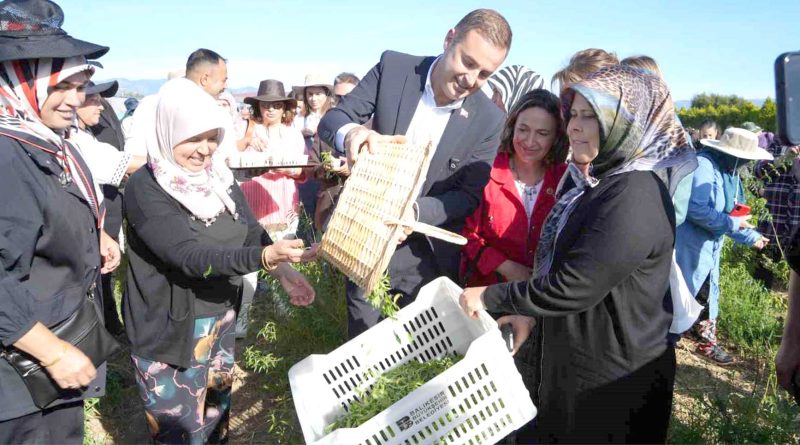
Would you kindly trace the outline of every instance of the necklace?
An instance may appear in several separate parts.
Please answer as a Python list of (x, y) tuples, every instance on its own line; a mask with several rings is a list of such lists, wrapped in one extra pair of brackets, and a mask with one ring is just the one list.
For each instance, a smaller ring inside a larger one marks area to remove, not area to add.
[(512, 172), (512, 176), (517, 183), (523, 184), (527, 187), (534, 187), (538, 186), (541, 182), (543, 178), (539, 178), (533, 183), (535, 184), (529, 185), (526, 181), (522, 180), (516, 168), (516, 164), (512, 156), (509, 161), (510, 168)]
[(542, 183), (541, 179), (531, 186), (519, 178), (513, 159), (510, 160), (510, 166), (512, 171), (516, 187), (526, 213), (529, 219), (531, 218), (533, 209)]

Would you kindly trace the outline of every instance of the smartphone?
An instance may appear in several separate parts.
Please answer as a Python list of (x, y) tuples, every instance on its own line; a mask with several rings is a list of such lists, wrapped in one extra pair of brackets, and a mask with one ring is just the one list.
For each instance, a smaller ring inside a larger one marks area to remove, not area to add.
[(776, 106), (778, 137), (784, 145), (800, 145), (800, 52), (788, 52), (782, 54), (776, 59), (775, 64)]
[(737, 203), (734, 207), (730, 213), (730, 216), (737, 217), (745, 216), (749, 214), (751, 209), (751, 207), (745, 204)]
[(513, 352), (514, 342), (513, 329), (511, 324), (509, 323), (500, 326), (501, 335), (504, 341), (509, 352)]

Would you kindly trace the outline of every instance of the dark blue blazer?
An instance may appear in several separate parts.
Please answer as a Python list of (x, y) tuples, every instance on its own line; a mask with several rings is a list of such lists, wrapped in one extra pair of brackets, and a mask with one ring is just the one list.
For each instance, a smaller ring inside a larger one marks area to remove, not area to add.
[[(457, 233), (461, 232), (465, 218), (477, 208), (488, 180), (499, 142), (504, 116), (485, 94), (478, 92), (466, 98), (461, 109), (453, 111), (431, 162), (427, 177), (418, 200), (419, 220)], [(419, 57), (386, 50), (379, 61), (352, 92), (342, 98), (337, 107), (327, 112), (319, 124), (318, 133), (323, 141), (333, 146), (336, 133), (343, 125), (350, 123), (363, 124), (372, 117), (372, 129), (384, 135), (406, 134), (424, 89), (427, 75), (435, 57)], [(403, 245), (399, 246), (389, 265), (393, 288), (412, 296), (427, 282), (443, 274), (457, 280), (460, 247), (415, 233)]]

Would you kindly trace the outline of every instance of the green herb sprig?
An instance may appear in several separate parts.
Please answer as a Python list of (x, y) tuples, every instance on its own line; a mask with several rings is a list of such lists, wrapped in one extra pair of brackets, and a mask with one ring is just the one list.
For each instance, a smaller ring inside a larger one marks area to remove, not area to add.
[(412, 360), (377, 377), (371, 389), (367, 390), (361, 389), (357, 390), (359, 400), (350, 404), (348, 412), (326, 427), (325, 432), (329, 433), (340, 428), (356, 428), (372, 418), (460, 361), (464, 357), (460, 355), (454, 355), (432, 360), (423, 363)]
[(370, 294), (366, 297), (367, 301), (385, 317), (395, 319), (399, 309), (398, 300), (403, 295), (399, 293), (392, 295), (390, 291), (391, 287), (389, 274), (385, 274), (375, 286)]
[(340, 179), (338, 175), (329, 170), (330, 166), (332, 166), (332, 162), (333, 158), (331, 151), (322, 151), (320, 154), (324, 172), (325, 178), (327, 180)]

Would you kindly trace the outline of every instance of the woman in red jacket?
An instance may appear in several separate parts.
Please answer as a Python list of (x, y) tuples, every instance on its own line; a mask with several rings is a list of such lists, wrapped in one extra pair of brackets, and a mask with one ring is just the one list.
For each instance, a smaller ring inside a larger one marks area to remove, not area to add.
[(461, 271), (462, 283), (468, 286), (484, 286), (500, 282), (526, 280), (530, 277), (541, 228), (547, 215), (555, 202), (555, 192), (566, 167), (565, 161), (568, 149), (558, 97), (543, 89), (536, 89), (522, 96), (509, 114), (503, 132), (501, 142), (481, 204), (472, 216), (467, 218), (463, 234), (469, 240), (462, 253)]

